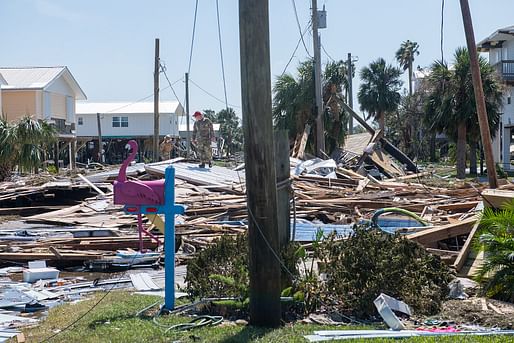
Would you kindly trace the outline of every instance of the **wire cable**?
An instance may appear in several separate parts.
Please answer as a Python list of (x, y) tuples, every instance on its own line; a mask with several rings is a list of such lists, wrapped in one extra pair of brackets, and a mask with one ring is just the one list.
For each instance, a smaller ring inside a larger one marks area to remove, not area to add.
[(328, 58), (333, 62), (335, 62), (335, 59), (331, 57), (330, 53), (329, 55), (325, 48), (323, 44), (320, 44), (322, 48), (322, 49)]
[(192, 60), (193, 50), (195, 36), (196, 24), (197, 18), (198, 0), (196, 0), (195, 6), (194, 17), (192, 32), (192, 36), (190, 48), (189, 62), (188, 65), (188, 73), (190, 73)]
[[(300, 44), (302, 40), (302, 38), (300, 38), (297, 43), (295, 48), (292, 54), (282, 72), (280, 76), (283, 76), (287, 70), (287, 69), (295, 55), (296, 51), (297, 51)], [(310, 21), (302, 33), (302, 37), (303, 37), (311, 26), (311, 22)]]
[[(189, 77), (189, 81), (198, 88), (206, 94), (210, 96), (214, 99), (218, 101), (223, 104), (225, 104), (225, 102), (223, 100), (209, 92), (200, 86), (196, 83), (190, 78)], [(232, 104), (229, 103), (230, 107), (241, 108), (241, 106), (239, 106)]]
[(223, 52), (222, 43), (221, 29), (220, 25), (219, 6), (219, 2), (220, 1), (216, 0), (216, 4), (217, 24), (218, 30), (219, 46), (221, 63), (222, 73), (224, 91), (225, 103), (227, 110), (228, 108), (227, 93), (226, 82), (224, 64)]
[(293, 7), (298, 29), (300, 35), (300, 39), (307, 54), (311, 59), (312, 57), (306, 45), (303, 36), (304, 38), (304, 33), (302, 33), (301, 27), (300, 23), (296, 6), (295, 0), (291, 0)]
[(168, 83), (169, 87), (172, 91), (177, 101), (180, 103), (180, 101), (173, 87), (173, 85), (183, 79), (181, 78), (173, 83), (173, 84), (171, 83), (166, 72), (166, 66), (160, 63), (161, 72), (163, 73)]

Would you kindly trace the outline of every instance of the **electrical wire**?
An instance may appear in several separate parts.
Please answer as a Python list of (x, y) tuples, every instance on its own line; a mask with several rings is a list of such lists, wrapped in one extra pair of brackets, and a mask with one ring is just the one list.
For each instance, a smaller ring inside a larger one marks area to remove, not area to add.
[(300, 23), (296, 6), (295, 0), (291, 0), (293, 7), (296, 20), (298, 29), (300, 35), (300, 39), (307, 54), (311, 59), (312, 57), (305, 43), (304, 38), (304, 33), (302, 33), (301, 27)]
[[(280, 76), (283, 76), (287, 70), (287, 69), (295, 55), (296, 52), (302, 40), (303, 39), (301, 38), (300, 38), (297, 43), (295, 49), (294, 49), (292, 54), (282, 72)], [(304, 30), (302, 34), (302, 37), (303, 37), (308, 30), (311, 26), (311, 22), (309, 22)]]
[[(200, 86), (196, 83), (190, 78), (189, 77), (189, 81), (198, 88), (206, 94), (210, 96), (214, 99), (218, 101), (223, 104), (225, 104), (225, 102), (223, 100), (209, 92)], [(232, 104), (229, 103), (230, 107), (241, 108), (241, 106), (239, 106)]]
[(195, 6), (194, 17), (192, 32), (192, 36), (190, 48), (189, 62), (188, 65), (188, 73), (190, 73), (192, 60), (193, 50), (195, 36), (196, 24), (197, 18), (198, 0), (196, 0)]
[(162, 64), (160, 64), (161, 71), (164, 75), (168, 83), (169, 87), (172, 91), (177, 101), (180, 102), (180, 101), (173, 87), (173, 84), (174, 84), (183, 79), (181, 78), (176, 81), (172, 84), (170, 81), (166, 72), (166, 69), (164, 65)]
[(220, 53), (221, 65), (223, 81), (224, 92), (225, 102), (226, 107), (228, 110), (227, 91), (226, 82), (224, 64), (223, 52), (222, 43), (221, 29), (220, 25), (219, 6), (219, 2), (220, 1), (216, 0), (216, 4), (217, 24), (218, 29), (219, 47)]
[[(133, 105), (144, 101), (154, 96), (154, 93), (152, 93), (148, 95), (135, 101), (116, 108), (112, 109), (108, 111), (102, 112), (103, 114), (115, 112), (119, 110)], [(184, 78), (180, 78), (167, 86), (159, 90), (163, 91), (171, 87), (175, 84), (183, 79)], [(168, 82), (169, 84), (169, 79)], [(178, 102), (178, 97), (177, 100)]]
[(335, 62), (335, 59), (331, 57), (330, 53), (329, 55), (325, 48), (323, 44), (321, 44), (322, 49), (328, 58), (333, 62)]

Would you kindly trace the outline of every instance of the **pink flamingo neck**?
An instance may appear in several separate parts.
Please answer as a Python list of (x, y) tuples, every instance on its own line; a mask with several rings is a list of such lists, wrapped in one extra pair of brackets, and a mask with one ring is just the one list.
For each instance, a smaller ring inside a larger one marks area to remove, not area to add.
[(126, 170), (129, 164), (134, 160), (137, 153), (138, 147), (137, 141), (131, 140), (128, 143), (131, 149), (131, 151), (128, 157), (123, 162), (120, 168), (119, 175), (118, 173), (117, 181), (122, 182), (126, 181), (127, 180), (126, 175)]

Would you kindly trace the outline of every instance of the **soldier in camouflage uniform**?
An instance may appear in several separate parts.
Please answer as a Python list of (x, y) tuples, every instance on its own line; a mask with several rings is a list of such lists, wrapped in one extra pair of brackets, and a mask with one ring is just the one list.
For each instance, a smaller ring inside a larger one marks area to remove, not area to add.
[(193, 143), (196, 144), (199, 160), (200, 158), (200, 163), (199, 168), (205, 168), (206, 162), (212, 168), (212, 154), (211, 141), (215, 143), (215, 137), (212, 123), (209, 119), (204, 117), (204, 116), (200, 111), (196, 111), (193, 116), (196, 120), (194, 124), (192, 138)]

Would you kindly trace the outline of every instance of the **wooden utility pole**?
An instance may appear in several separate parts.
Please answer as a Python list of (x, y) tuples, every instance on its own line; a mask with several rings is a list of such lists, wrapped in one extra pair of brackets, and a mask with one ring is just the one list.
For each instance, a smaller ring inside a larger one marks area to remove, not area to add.
[(279, 246), (282, 248), (290, 241), (290, 198), (290, 154), (288, 132), (287, 130), (279, 130), (274, 132), (275, 167), (277, 180), (276, 182), (277, 188), (277, 205), (278, 227)]
[[(352, 57), (351, 53), (348, 53), (347, 66), (348, 95), (348, 99), (347, 99), (349, 107), (353, 109), (353, 102), (352, 75), (353, 74), (352, 67)], [(349, 134), (353, 134), (353, 117), (351, 114), (349, 117), (349, 128), (348, 132)]]
[(245, 146), (245, 163), (250, 252), (249, 261), (250, 291), (250, 321), (253, 325), (269, 327), (279, 327), (281, 318), (280, 301), (280, 269), (277, 225), (277, 200), (272, 119), (269, 32), (269, 14), (268, 1), (258, 0), (239, 0), (240, 65), (241, 71), (241, 88), (243, 123)]
[(155, 48), (154, 71), (154, 126), (153, 149), (153, 159), (156, 163), (159, 159), (159, 78), (160, 70), (159, 47), (159, 40), (157, 37), (155, 40)]
[(314, 80), (315, 84), (316, 114), (316, 155), (323, 158), (325, 150), (324, 126), (322, 93), (321, 86), (321, 65), (320, 42), (320, 38), (318, 32), (318, 19), (317, 0), (312, 0), (312, 19), (313, 37), (314, 59)]
[(186, 138), (187, 146), (187, 152), (186, 157), (189, 158), (190, 156), (190, 147), (191, 143), (190, 128), (189, 106), (189, 73), (185, 72), (185, 92), (186, 100), (185, 98), (186, 106), (186, 122), (187, 134)]
[(101, 163), (103, 162), (103, 146), (102, 141), (101, 122), (100, 113), (97, 113), (97, 119), (98, 137), (98, 162)]
[(498, 183), (492, 148), (492, 141), (490, 132), (482, 83), (477, 51), (474, 35), (470, 10), (468, 0), (460, 0), (460, 3), (464, 26), (468, 50), (470, 58), (470, 64), (477, 111), (481, 136), (483, 146), (485, 155), (489, 183), (489, 187), (494, 189), (498, 187)]

